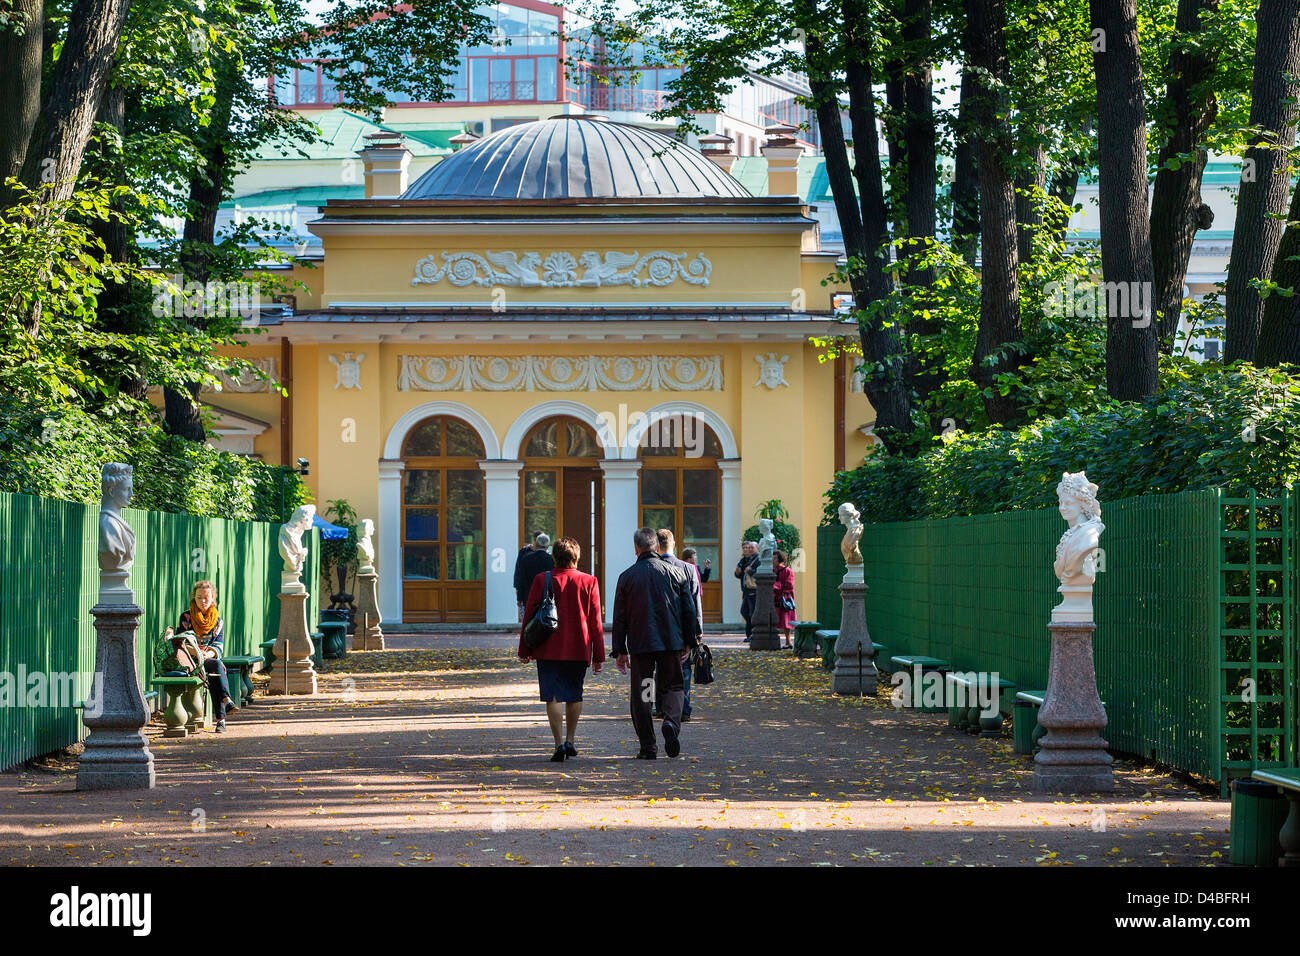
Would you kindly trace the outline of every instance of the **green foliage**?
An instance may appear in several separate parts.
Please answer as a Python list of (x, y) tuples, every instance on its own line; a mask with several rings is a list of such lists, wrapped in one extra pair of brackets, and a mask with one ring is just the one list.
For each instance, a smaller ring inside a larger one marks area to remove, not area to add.
[(856, 470), (838, 473), (826, 496), (825, 523), (834, 523), (837, 506), (844, 501), (854, 502), (868, 523), (1051, 507), (1056, 502), (1055, 487), (1063, 471), (1085, 470), (1109, 500), (1214, 487), (1276, 489), (1300, 479), (1300, 447), (1295, 424), (1300, 418), (1300, 377), (1279, 371), (1172, 360), (1165, 365), (1161, 391), (1137, 404), (1108, 403), (1087, 414), (1072, 412), (1017, 429), (952, 435), (941, 447), (912, 459), (875, 452)]
[[(773, 518), (773, 533), (777, 541), (777, 547), (789, 556), (802, 545), (798, 529), (784, 521), (790, 516), (788, 510), (780, 499), (769, 499), (760, 503), (756, 511), (756, 518)], [(759, 526), (756, 524), (746, 529), (741, 540), (758, 542), (761, 538)]]
[(0, 400), (0, 491), (82, 502), (99, 502), (101, 465), (114, 461), (130, 462), (135, 470), (133, 506), (145, 509), (235, 519), (281, 522), (300, 504), (312, 499), (296, 471), (213, 449), (164, 434), (147, 411), (130, 405), (95, 414), (68, 405), (50, 412), (12, 398)]
[[(325, 593), (333, 594), (336, 588), (343, 591), (348, 567), (356, 563), (359, 519), (355, 510), (346, 499), (329, 499), (323, 517), (334, 524), (348, 529), (348, 536), (344, 539), (329, 540), (321, 538), (321, 579), (326, 589)], [(341, 568), (345, 581), (331, 580), (331, 576)]]

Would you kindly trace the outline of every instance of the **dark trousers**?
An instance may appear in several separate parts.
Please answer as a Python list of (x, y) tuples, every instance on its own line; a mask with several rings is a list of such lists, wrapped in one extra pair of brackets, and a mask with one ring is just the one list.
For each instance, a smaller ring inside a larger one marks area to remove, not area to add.
[(223, 662), (219, 658), (204, 660), (204, 666), (207, 676), (209, 691), (213, 702), (214, 720), (225, 720), (225, 708), (224, 701), (231, 696), (230, 692), (227, 672)]
[(752, 618), (754, 612), (756, 600), (756, 590), (743, 590), (742, 595), (741, 613), (746, 625), (746, 637), (749, 638), (752, 634), (753, 625)]
[(665, 721), (680, 729), (683, 700), (683, 670), (680, 660), (682, 651), (664, 651), (630, 655), (631, 717), (642, 751), (657, 753), (658, 747), (651, 711), (653, 702), (658, 700), (663, 710)]

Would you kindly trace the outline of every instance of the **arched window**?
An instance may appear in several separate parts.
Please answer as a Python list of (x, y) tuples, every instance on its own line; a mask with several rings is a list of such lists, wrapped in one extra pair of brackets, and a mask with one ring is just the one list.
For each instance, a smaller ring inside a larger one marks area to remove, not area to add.
[(704, 586), (704, 612), (706, 621), (721, 621), (721, 567), (719, 561), (721, 537), (721, 473), (716, 462), (723, 457), (721, 445), (713, 431), (699, 418), (689, 415), (671, 415), (652, 423), (641, 440), (639, 451), (642, 465), (639, 475), (641, 519), (644, 526), (672, 531), (677, 542), (677, 557), (685, 547), (696, 548), (696, 563), (703, 569), (706, 559), (712, 563), (712, 577)]
[(578, 569), (600, 576), (600, 548), (603, 537), (603, 476), (598, 463), (603, 456), (603, 449), (593, 429), (574, 418), (555, 417), (541, 421), (533, 427), (522, 444), (523, 469), (521, 475), (521, 545), (530, 545), (534, 532), (542, 531), (553, 539), (566, 535), (577, 540), (582, 549)]
[(485, 480), (477, 461), (485, 457), (483, 441), (470, 425), (454, 417), (438, 416), (422, 421), (408, 433), (401, 450), (405, 465), (403, 474), (402, 525), (403, 619), (418, 622), (483, 621), (485, 612), (484, 575), (485, 564), (484, 525)]

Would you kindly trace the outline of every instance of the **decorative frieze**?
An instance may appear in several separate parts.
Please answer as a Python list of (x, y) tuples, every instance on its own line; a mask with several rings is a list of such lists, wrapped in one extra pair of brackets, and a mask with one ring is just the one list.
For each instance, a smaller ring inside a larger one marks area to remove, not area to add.
[[(244, 393), (256, 393), (267, 392), (271, 390), (271, 385), (268, 381), (257, 377), (250, 373), (237, 377), (220, 372), (218, 376), (222, 384), (222, 390), (227, 392)], [(275, 381), (279, 381), (278, 359), (274, 357), (246, 359), (249, 364), (257, 367)], [(214, 390), (205, 386), (204, 391), (209, 392)]]
[(669, 285), (680, 279), (688, 284), (708, 286), (711, 274), (711, 262), (700, 252), (688, 261), (686, 253), (674, 253), (660, 250), (643, 255), (638, 253), (585, 251), (577, 256), (565, 250), (543, 254), (538, 252), (486, 251), (485, 255), (469, 252), (441, 252), (441, 264), (432, 253), (416, 262), (412, 285), (437, 284), (445, 278), (454, 286), (502, 286), (558, 288), (619, 286), (626, 285), (638, 288)]
[(647, 390), (690, 391), (721, 390), (723, 386), (722, 356), (520, 356), (412, 356), (402, 355), (397, 388), (402, 391), (623, 391)]

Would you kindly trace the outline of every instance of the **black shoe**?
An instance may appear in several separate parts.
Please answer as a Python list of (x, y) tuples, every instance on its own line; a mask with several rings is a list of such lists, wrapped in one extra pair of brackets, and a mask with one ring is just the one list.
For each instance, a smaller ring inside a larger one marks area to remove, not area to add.
[(571, 741), (566, 741), (563, 745), (566, 757), (576, 757), (578, 753)]
[(238, 710), (239, 708), (230, 697), (226, 697), (223, 701), (223, 706), (226, 712), (233, 712)]
[(680, 746), (678, 728), (669, 722), (665, 722), (663, 726), (662, 732), (665, 743), (665, 749), (668, 757), (673, 758), (677, 757), (680, 752)]
[(226, 723), (224, 719), (216, 721), (216, 729), (215, 727), (217, 733), (226, 733)]
[(549, 762), (563, 762), (566, 758), (566, 750), (564, 744), (557, 746)]
[(681, 720), (683, 723), (690, 722), (691, 718), (689, 714), (682, 714)]
[(636, 759), (643, 760), (653, 760), (657, 759), (657, 753), (654, 751), (649, 751), (643, 749), (636, 754)]

